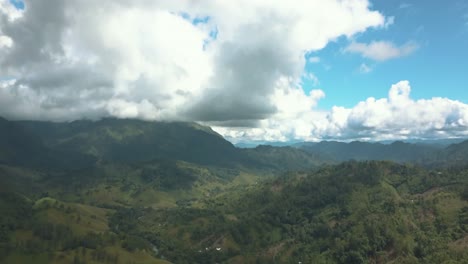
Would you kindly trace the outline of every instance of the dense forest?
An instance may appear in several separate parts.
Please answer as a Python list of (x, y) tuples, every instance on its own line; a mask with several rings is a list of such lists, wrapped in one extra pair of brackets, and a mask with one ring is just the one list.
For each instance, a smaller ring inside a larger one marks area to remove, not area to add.
[(237, 148), (209, 128), (193, 123), (166, 123), (110, 119), (64, 123), (38, 122), (16, 122), (0, 119), (0, 263), (277, 263), (468, 263), (468, 141), (445, 146), (430, 144), (396, 142), (392, 144), (356, 142), (349, 143), (327, 142), (280, 147), (264, 146), (248, 149)]

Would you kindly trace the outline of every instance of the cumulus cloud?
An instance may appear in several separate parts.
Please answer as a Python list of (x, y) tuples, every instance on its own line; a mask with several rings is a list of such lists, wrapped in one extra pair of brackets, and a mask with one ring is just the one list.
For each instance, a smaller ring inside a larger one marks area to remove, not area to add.
[[(283, 1), (242, 0), (236, 1), (217, 1), (209, 0), (191, 1), (103, 0), (98, 2), (90, 0), (67, 1), (57, 0), (26, 0), (24, 10), (17, 9), (7, 0), (0, 0), (0, 115), (12, 119), (67, 120), (108, 117), (135, 118), (150, 120), (179, 120), (198, 121), (215, 126), (216, 130), (234, 141), (239, 139), (284, 140), (292, 139), (313, 140), (331, 137), (352, 138), (403, 136), (410, 132), (422, 137), (443, 131), (451, 135), (464, 133), (468, 121), (466, 104), (442, 98), (415, 101), (410, 98), (409, 84), (399, 83), (391, 91), (388, 98), (378, 100), (370, 98), (350, 109), (337, 106), (328, 111), (317, 111), (317, 103), (326, 95), (320, 88), (305, 93), (301, 80), (308, 78), (319, 85), (318, 79), (312, 73), (305, 71), (306, 55), (322, 49), (329, 43), (342, 36), (349, 38), (372, 27), (385, 28), (394, 21), (371, 9), (368, 0), (343, 1), (339, 0)], [(411, 42), (399, 47), (389, 42), (373, 42), (369, 44), (354, 42), (345, 50), (379, 61), (408, 55), (418, 48)], [(310, 58), (309, 62), (319, 62), (320, 58)]]
[[(410, 96), (411, 88), (408, 81), (401, 81), (391, 86), (387, 98), (376, 99), (372, 97), (360, 102), (351, 108), (347, 108), (336, 106), (329, 111), (309, 110), (316, 105), (318, 100), (325, 96), (322, 91), (314, 91), (315, 95), (309, 95), (309, 100), (301, 102), (294, 111), (283, 114), (278, 114), (267, 120), (263, 121), (259, 127), (251, 129), (247, 128), (234, 128), (230, 129), (214, 127), (216, 130), (235, 142), (241, 140), (261, 141), (266, 138), (272, 141), (280, 141), (292, 139), (314, 141), (326, 139), (359, 140), (370, 140), (403, 139), (412, 138), (464, 137), (468, 136), (468, 105), (458, 101), (438, 97), (429, 99), (413, 100)], [(291, 94), (289, 98), (290, 102), (283, 102), (286, 104), (298, 100)]]
[(132, 117), (153, 120), (186, 120), (220, 122), (227, 124), (255, 123), (268, 118), (280, 111), (273, 96), (286, 88), (277, 86), (286, 79), (293, 95), (304, 73), (305, 54), (322, 49), (330, 42), (341, 36), (349, 37), (370, 27), (384, 27), (386, 20), (379, 12), (370, 10), (368, 0), (344, 1), (261, 1), (243, 0), (234, 2), (205, 0), (199, 1), (128, 1), (116, 0), (91, 1), (31, 0), (25, 1), (24, 10), (17, 9), (7, 0), (0, 0), (0, 79), (8, 77), (8, 82), (3, 82), (0, 91), (0, 115), (16, 119), (72, 120), (79, 118), (97, 118), (105, 116)]
[(416, 51), (419, 47), (416, 43), (412, 42), (408, 42), (400, 46), (397, 46), (391, 42), (385, 41), (374, 41), (368, 44), (356, 42), (353, 42), (343, 50), (348, 53), (357, 53), (366, 58), (371, 59), (377, 61), (384, 61), (400, 57), (408, 56), (409, 55)]

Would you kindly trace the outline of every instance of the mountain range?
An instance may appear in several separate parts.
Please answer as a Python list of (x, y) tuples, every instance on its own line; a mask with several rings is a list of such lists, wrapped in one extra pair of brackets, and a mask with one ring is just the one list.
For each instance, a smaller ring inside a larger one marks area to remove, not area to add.
[(398, 141), (390, 143), (340, 142), (297, 143), (291, 146), (260, 145), (253, 148), (238, 148), (208, 127), (194, 123), (174, 122), (155, 122), (126, 119), (82, 120), (71, 122), (11, 121), (0, 119), (0, 263), (295, 263), (463, 263), (468, 257), (468, 141), (446, 145), (420, 142), (412, 143)]
[(255, 167), (293, 169), (307, 168), (324, 163), (352, 160), (388, 160), (398, 162), (417, 162), (425, 164), (436, 162), (442, 157), (446, 160), (456, 160), (465, 159), (463, 152), (467, 141), (442, 147), (442, 143), (451, 141), (434, 141), (411, 143), (396, 141), (389, 144), (353, 141), (349, 143), (333, 141), (324, 141), (316, 143), (302, 142), (287, 146), (260, 145), (254, 148), (238, 148), (208, 127), (194, 123), (172, 122), (152, 122), (137, 120), (107, 119), (96, 121), (84, 120), (60, 123), (33, 121), (11, 121), (0, 119), (1, 144), (0, 161), (5, 163), (24, 162), (34, 165), (42, 163), (49, 165), (51, 160), (57, 165), (61, 156), (66, 156), (69, 160), (72, 156), (76, 166), (88, 166), (98, 161), (131, 162), (141, 162), (156, 159), (179, 160), (207, 165)]

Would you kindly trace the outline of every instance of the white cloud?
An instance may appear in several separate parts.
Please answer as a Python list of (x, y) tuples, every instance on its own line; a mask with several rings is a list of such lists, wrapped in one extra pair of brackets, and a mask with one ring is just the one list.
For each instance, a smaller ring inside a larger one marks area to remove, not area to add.
[[(3, 46), (9, 46), (0, 53), (0, 72), (15, 79), (14, 83), (0, 89), (1, 98), (8, 98), (8, 103), (0, 105), (0, 114), (9, 118), (69, 120), (86, 117), (97, 118), (104, 116), (130, 117), (161, 120), (230, 121), (234, 122), (262, 120), (275, 114), (279, 108), (273, 98), (280, 80), (286, 79), (291, 83), (299, 83), (304, 74), (305, 54), (322, 49), (330, 42), (341, 36), (350, 37), (371, 27), (384, 27), (386, 20), (379, 12), (370, 10), (368, 0), (346, 1), (336, 0), (288, 1), (241, 0), (236, 2), (207, 0), (195, 1), (91, 1), (33, 0), (25, 1), (25, 10), (18, 10), (7, 0), (0, 0), (0, 33)], [(297, 86), (293, 84), (290, 92), (295, 93)], [(192, 23), (193, 19), (205, 20), (200, 23)]]
[(7, 23), (11, 23), (15, 21), (17, 19), (21, 17), (22, 13), (19, 11), (12, 5), (6, 0), (0, 0), (0, 54), (0, 58), (5, 51), (2, 51), (1, 49), (11, 48), (13, 44), (13, 40), (7, 35), (3, 35), (5, 34), (2, 29), (3, 24)]
[(360, 54), (364, 57), (370, 59), (378, 61), (384, 61), (400, 57), (408, 56), (419, 48), (417, 44), (413, 42), (409, 42), (401, 46), (397, 46), (391, 42), (385, 41), (374, 41), (368, 44), (356, 42), (352, 42), (349, 46), (344, 49), (345, 52), (352, 53), (356, 53)]
[[(0, 14), (3, 14), (8, 21), (11, 22), (12, 22), (22, 16), (22, 12), (14, 7), (10, 2), (9, 0), (0, 0)], [(0, 25), (1, 27), (1, 23)]]
[(362, 63), (359, 67), (359, 72), (364, 74), (369, 73), (373, 70), (371, 67), (364, 63)]
[[(141, 0), (131, 1), (113, 0), (91, 1), (33, 0), (25, 1), (25, 11), (17, 10), (6, 0), (0, 0), (0, 32), (2, 47), (0, 54), (0, 72), (9, 79), (0, 81), (0, 115), (13, 119), (67, 120), (82, 118), (98, 118), (106, 116), (140, 118), (150, 120), (183, 120), (200, 121), (218, 125), (216, 129), (233, 140), (245, 139), (278, 140), (296, 139), (307, 140), (327, 138), (399, 137), (408, 132), (421, 136), (429, 136), (441, 130), (451, 135), (465, 133), (468, 122), (467, 105), (444, 98), (414, 101), (409, 96), (409, 84), (402, 82), (393, 87), (388, 98), (380, 99), (369, 98), (350, 109), (337, 106), (328, 111), (317, 111), (318, 101), (326, 95), (318, 89), (305, 93), (300, 80), (307, 76), (318, 83), (316, 76), (303, 70), (306, 63), (305, 54), (323, 49), (327, 44), (342, 36), (350, 37), (371, 27), (386, 28), (393, 20), (371, 10), (368, 0), (344, 1), (339, 0), (283, 1), (244, 0), (234, 1), (153, 1)], [(369, 44), (353, 43), (345, 51), (359, 53), (368, 58), (380, 61), (408, 55), (418, 48), (412, 42), (399, 47), (389, 42), (374, 42)], [(206, 22), (192, 23), (195, 18), (205, 18)]]
[(0, 36), (0, 48), (11, 48), (13, 44), (13, 42), (11, 38), (7, 36), (1, 35)]
[[(254, 129), (244, 128), (214, 128), (219, 132), (233, 141), (253, 141), (267, 138), (273, 141), (292, 140), (321, 140), (330, 138), (347, 140), (352, 139), (372, 139), (376, 140), (397, 139), (405, 139), (409, 137), (422, 138), (455, 137), (468, 137), (468, 105), (458, 101), (438, 97), (427, 100), (413, 100), (410, 96), (411, 88), (408, 81), (401, 81), (391, 87), (387, 98), (376, 99), (371, 97), (364, 101), (360, 102), (351, 108), (347, 108), (336, 106), (329, 111), (318, 111), (315, 107), (318, 100), (325, 95), (320, 90), (317, 97), (311, 96), (307, 102), (303, 102), (291, 112), (277, 114), (271, 118), (262, 122), (260, 126)], [(288, 99), (290, 104), (297, 102), (295, 97), (290, 95)]]
[(320, 57), (314, 56), (312, 57), (311, 57), (307, 60), (311, 63), (319, 63), (320, 61)]

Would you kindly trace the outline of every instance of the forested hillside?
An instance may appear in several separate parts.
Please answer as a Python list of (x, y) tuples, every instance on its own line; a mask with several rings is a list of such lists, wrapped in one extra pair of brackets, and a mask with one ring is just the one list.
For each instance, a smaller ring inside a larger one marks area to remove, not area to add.
[[(238, 149), (210, 129), (193, 123), (164, 123), (109, 119), (100, 121), (81, 121), (69, 123), (17, 122), (1, 120), (0, 205), (0, 263), (271, 263), (466, 263), (468, 248), (468, 163), (464, 154), (468, 152), (466, 142), (443, 148), (424, 147), (398, 142), (388, 146), (389, 153), (369, 143), (352, 143), (345, 146), (350, 152), (342, 152), (342, 143), (323, 143), (323, 151), (309, 152), (290, 147), (259, 146), (253, 149)], [(375, 160), (391, 157), (398, 157), (399, 163)], [(348, 158), (360, 161), (338, 162)], [(383, 155), (372, 154), (381, 151)]]
[(419, 144), (406, 143), (399, 141), (388, 144), (355, 141), (350, 143), (329, 141), (323, 141), (325, 142), (313, 143), (306, 143), (295, 145), (300, 149), (302, 149), (310, 153), (320, 153), (338, 161), (359, 160), (386, 160), (398, 162), (413, 162), (437, 152), (440, 148), (438, 146)]

